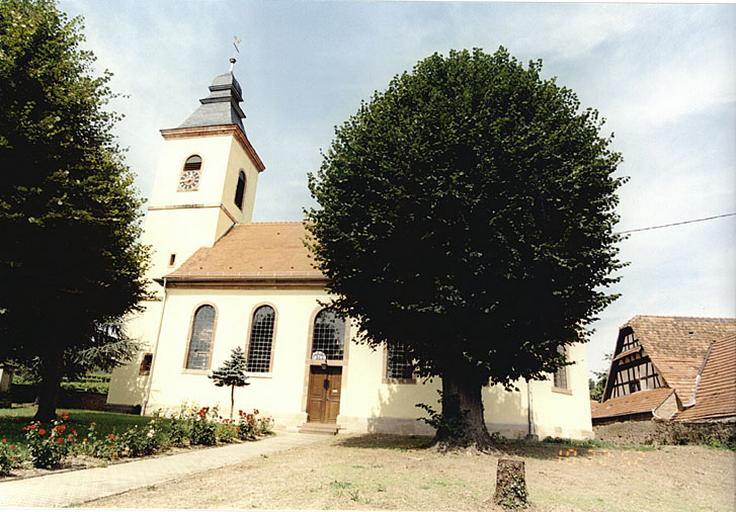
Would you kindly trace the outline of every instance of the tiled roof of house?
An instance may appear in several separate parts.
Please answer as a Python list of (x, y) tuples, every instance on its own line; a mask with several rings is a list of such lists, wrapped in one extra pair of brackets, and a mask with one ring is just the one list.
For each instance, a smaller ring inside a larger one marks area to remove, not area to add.
[(313, 259), (304, 244), (307, 233), (303, 222), (276, 222), (272, 223), (237, 224), (210, 248), (205, 247), (198, 250), (178, 269), (165, 277), (171, 282), (261, 280), (265, 279), (280, 280), (303, 280), (324, 282), (324, 275), (313, 267)]
[(702, 370), (700, 381), (696, 388), (695, 405), (677, 414), (676, 420), (691, 421), (716, 418), (736, 417), (736, 335), (732, 335), (716, 341), (712, 344)]
[(668, 388), (656, 388), (658, 389), (647, 390), (611, 399), (601, 403), (595, 402), (591, 403), (591, 414), (593, 419), (622, 416), (642, 413), (651, 412), (664, 402), (674, 391)]
[(634, 329), (634, 334), (668, 385), (676, 391), (681, 401), (685, 402), (689, 400), (694, 390), (696, 376), (703, 363), (706, 354), (712, 342), (732, 334), (736, 334), (736, 318), (708, 318), (640, 315), (634, 317), (621, 328), (628, 326)]

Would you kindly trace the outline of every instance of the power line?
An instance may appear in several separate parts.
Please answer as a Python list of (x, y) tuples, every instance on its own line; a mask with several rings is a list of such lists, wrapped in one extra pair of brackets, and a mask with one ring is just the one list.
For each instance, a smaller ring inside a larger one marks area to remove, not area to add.
[(618, 232), (618, 234), (626, 234), (636, 232), (659, 229), (676, 226), (700, 222), (722, 218), (728, 217), (736, 215), (736, 212), (735, 212), (713, 216), (677, 222), (661, 225), (651, 226), (622, 231)]

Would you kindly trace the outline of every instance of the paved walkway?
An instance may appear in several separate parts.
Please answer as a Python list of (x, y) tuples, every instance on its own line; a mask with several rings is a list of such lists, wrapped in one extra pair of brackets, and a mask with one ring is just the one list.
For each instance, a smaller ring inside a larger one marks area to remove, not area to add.
[(0, 507), (63, 507), (75, 505), (150, 485), (156, 485), (200, 472), (240, 463), (254, 457), (310, 444), (327, 438), (323, 435), (280, 432), (276, 436), (253, 442), (190, 451), (174, 455), (139, 460), (97, 468), (74, 471), (0, 483)]

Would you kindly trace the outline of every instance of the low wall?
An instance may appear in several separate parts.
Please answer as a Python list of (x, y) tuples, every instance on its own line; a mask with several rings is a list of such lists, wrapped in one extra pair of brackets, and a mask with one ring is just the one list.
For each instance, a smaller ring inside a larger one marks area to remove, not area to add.
[(650, 419), (644, 419), (642, 420), (633, 420), (607, 423), (602, 425), (593, 425), (594, 434), (596, 439), (611, 442), (618, 444), (650, 444), (655, 435), (656, 429), (656, 423)]
[(595, 438), (619, 444), (636, 445), (650, 445), (655, 444), (672, 445), (700, 444), (726, 446), (736, 450), (736, 418), (728, 421), (723, 421), (688, 423), (673, 421), (633, 420), (594, 426)]
[(674, 421), (668, 422), (657, 422), (654, 441), (660, 444), (671, 444), (675, 445), (696, 444), (725, 447), (736, 450), (736, 417), (725, 421), (719, 421), (688, 423)]

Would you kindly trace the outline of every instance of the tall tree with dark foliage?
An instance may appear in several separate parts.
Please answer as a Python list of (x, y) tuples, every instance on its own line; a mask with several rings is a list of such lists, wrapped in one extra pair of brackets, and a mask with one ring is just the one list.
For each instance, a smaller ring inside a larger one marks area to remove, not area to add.
[(139, 243), (141, 201), (133, 188), (133, 177), (111, 132), (119, 116), (105, 109), (113, 95), (108, 86), (111, 74), (94, 75), (94, 55), (81, 47), (83, 39), (81, 19), (70, 19), (50, 0), (2, 0), (0, 6), (0, 208), (0, 360), (14, 361), (34, 368), (40, 377), (38, 420), (48, 420), (55, 415), (61, 378), (66, 371), (90, 365), (115, 366), (131, 355), (130, 344), (120, 328), (119, 318), (132, 311), (145, 294), (143, 274), (147, 253)]
[(617, 259), (616, 192), (623, 180), (613, 176), (622, 157), (610, 149), (611, 139), (600, 134), (603, 123), (594, 109), (581, 110), (575, 93), (541, 76), (541, 60), (523, 66), (503, 48), (491, 55), (479, 50), (450, 52), (448, 56), (434, 54), (391, 81), (384, 92), (377, 93), (339, 128), (318, 172), (309, 176), (310, 191), (320, 206), (307, 211), (311, 249), (334, 297), (330, 306), (344, 316), (356, 319), (364, 341), (372, 345), (400, 343), (409, 349), (421, 375), (442, 378), (442, 421), (435, 440), (444, 447), (489, 447), (491, 440), (483, 420), (482, 387), (493, 383), (512, 388), (519, 379), (543, 379), (567, 362), (558, 347), (586, 341), (586, 327), (615, 297), (605, 291), (623, 264)]

